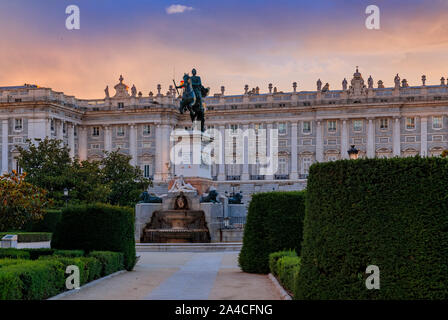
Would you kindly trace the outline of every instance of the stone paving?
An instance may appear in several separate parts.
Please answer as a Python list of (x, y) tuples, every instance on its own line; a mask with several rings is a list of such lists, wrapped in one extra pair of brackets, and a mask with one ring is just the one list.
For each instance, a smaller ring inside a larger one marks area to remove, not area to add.
[(251, 300), (277, 300), (281, 297), (267, 275), (260, 275), (244, 273), (239, 269), (237, 261), (239, 252), (138, 252), (140, 259), (134, 271), (123, 273), (61, 298), (65, 300), (120, 300), (124, 299), (143, 300), (205, 300), (209, 299), (226, 300), (246, 299)]

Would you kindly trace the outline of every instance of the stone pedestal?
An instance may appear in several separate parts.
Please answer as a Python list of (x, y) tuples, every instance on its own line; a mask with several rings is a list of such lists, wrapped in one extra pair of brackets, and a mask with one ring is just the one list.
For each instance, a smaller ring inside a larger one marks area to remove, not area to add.
[(222, 203), (201, 203), (200, 206), (204, 212), (206, 220), (210, 235), (211, 242), (220, 242), (221, 240), (220, 232), (221, 224), (218, 219), (219, 217), (223, 217), (224, 213), (224, 208)]
[(141, 203), (136, 205), (135, 210), (135, 234), (134, 232), (136, 242), (140, 242), (140, 239), (142, 235), (143, 229), (147, 223), (149, 223), (153, 214), (154, 211), (163, 209), (162, 208), (162, 203)]

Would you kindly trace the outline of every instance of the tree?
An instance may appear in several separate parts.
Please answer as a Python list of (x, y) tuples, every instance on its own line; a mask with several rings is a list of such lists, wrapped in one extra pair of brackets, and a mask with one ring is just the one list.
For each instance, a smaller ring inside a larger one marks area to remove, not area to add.
[(104, 184), (109, 184), (111, 191), (108, 197), (108, 201), (112, 204), (126, 206), (133, 205), (138, 201), (138, 197), (143, 190), (146, 189), (151, 182), (143, 176), (141, 169), (130, 164), (131, 156), (122, 154), (118, 151), (106, 152), (105, 157), (101, 162), (102, 168), (102, 179)]
[(44, 189), (48, 191), (48, 196), (56, 200), (61, 200), (63, 196), (63, 192), (64, 188), (74, 188), (74, 183), (71, 178), (72, 161), (69, 154), (69, 147), (62, 145), (62, 140), (51, 139), (45, 138), (44, 140), (36, 139), (38, 144), (34, 143), (29, 139), (26, 140), (26, 147), (16, 146), (19, 153), (18, 163), (22, 170), (27, 173), (26, 177), (26, 181), (36, 186)]
[(109, 184), (103, 184), (102, 178), (101, 163), (98, 161), (91, 161), (93, 162), (85, 161), (80, 162), (78, 161), (74, 161), (71, 170), (71, 181), (73, 186), (70, 192), (70, 198), (72, 202), (87, 203), (99, 202), (106, 203), (108, 199), (111, 189)]
[(48, 200), (46, 190), (35, 186), (25, 181), (26, 173), (19, 175), (14, 169), (12, 174), (6, 174), (0, 177), (0, 230), (19, 230), (23, 225), (31, 220), (43, 219), (44, 209), (52, 201)]

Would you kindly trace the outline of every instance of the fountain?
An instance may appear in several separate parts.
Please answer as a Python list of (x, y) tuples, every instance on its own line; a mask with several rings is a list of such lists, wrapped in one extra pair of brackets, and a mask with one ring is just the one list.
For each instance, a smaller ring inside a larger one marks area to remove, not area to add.
[(205, 217), (204, 211), (200, 210), (194, 210), (190, 209), (187, 197), (179, 190), (192, 191), (187, 189), (188, 185), (183, 181), (183, 177), (179, 178), (182, 180), (176, 180), (177, 185), (173, 186), (171, 193), (178, 194), (174, 200), (174, 208), (170, 209), (160, 210), (153, 212), (150, 222), (145, 227), (142, 234), (141, 242), (160, 243), (203, 243), (210, 242), (210, 235)]

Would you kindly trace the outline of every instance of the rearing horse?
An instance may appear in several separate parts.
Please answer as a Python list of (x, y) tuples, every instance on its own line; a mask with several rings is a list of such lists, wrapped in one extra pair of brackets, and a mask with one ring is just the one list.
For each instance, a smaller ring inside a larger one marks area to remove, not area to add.
[(183, 114), (185, 110), (190, 110), (190, 116), (193, 123), (196, 119), (201, 121), (201, 132), (205, 132), (205, 125), (204, 110), (200, 100), (196, 96), (191, 84), (190, 78), (188, 74), (184, 74), (183, 78), (183, 82), (180, 86), (176, 86), (176, 88), (182, 88), (184, 89), (179, 109), (180, 113)]

